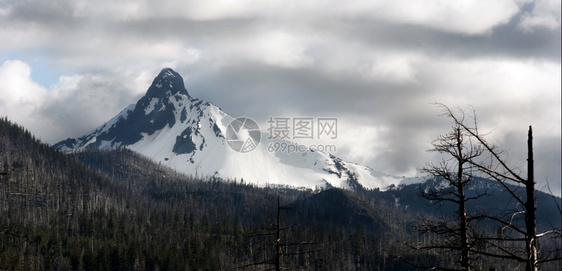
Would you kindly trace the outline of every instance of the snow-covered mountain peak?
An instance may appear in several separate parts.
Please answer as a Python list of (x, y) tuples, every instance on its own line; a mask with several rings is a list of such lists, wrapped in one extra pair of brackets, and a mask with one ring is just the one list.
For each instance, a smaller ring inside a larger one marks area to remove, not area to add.
[(164, 98), (168, 96), (179, 94), (189, 97), (189, 95), (184, 85), (183, 77), (176, 72), (170, 68), (165, 68), (161, 70), (158, 76), (154, 79), (145, 96), (147, 99), (154, 98)]
[[(248, 118), (235, 118), (225, 113), (218, 107), (210, 103), (190, 97), (184, 85), (182, 76), (167, 67), (161, 71), (151, 84), (145, 95), (134, 104), (126, 108), (113, 118), (84, 136), (77, 138), (70, 138), (53, 145), (58, 149), (65, 152), (126, 148), (133, 150), (148, 157), (156, 162), (186, 174), (203, 177), (216, 176), (228, 179), (236, 179), (261, 186), (274, 185), (311, 188), (335, 187), (353, 189), (361, 187), (373, 189), (377, 188), (385, 189), (391, 185), (397, 185), (403, 179), (375, 171), (370, 168), (345, 161), (329, 153), (304, 149), (297, 152), (289, 153), (271, 148), (272, 144), (292, 144), (268, 139), (268, 134), (256, 126), (248, 125)], [(248, 148), (236, 148), (236, 143), (242, 143)], [(240, 122), (245, 125), (236, 125)]]

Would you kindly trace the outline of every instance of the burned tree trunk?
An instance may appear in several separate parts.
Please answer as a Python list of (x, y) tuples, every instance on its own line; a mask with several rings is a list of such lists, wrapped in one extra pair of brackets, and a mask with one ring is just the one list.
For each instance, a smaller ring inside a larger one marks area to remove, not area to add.
[(531, 125), (529, 127), (527, 144), (528, 149), (527, 168), (528, 177), (525, 183), (526, 191), (525, 214), (525, 223), (527, 231), (526, 242), (527, 255), (528, 259), (526, 265), (526, 271), (534, 271), (538, 270), (538, 259), (537, 236), (536, 213), (537, 206), (536, 205), (534, 174), (533, 144), (532, 129)]

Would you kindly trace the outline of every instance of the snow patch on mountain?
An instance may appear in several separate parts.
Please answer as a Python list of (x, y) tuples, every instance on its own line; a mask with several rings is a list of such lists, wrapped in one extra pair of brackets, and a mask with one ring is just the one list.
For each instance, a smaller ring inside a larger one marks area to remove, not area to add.
[(145, 109), (145, 115), (149, 115), (154, 109), (159, 100), (158, 98), (151, 98), (151, 100), (149, 104)]

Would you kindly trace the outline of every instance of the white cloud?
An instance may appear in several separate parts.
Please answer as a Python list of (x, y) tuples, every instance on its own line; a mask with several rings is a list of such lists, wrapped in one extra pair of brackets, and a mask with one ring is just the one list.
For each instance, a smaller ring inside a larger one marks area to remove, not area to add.
[[(58, 55), (57, 60), (57, 64), (69, 67), (77, 68), (86, 64), (96, 68), (109, 69), (115, 69), (127, 67), (132, 62), (138, 68), (142, 67), (146, 69), (163, 62), (185, 65), (190, 65), (198, 61), (200, 55), (200, 51), (194, 48), (184, 45), (180, 40), (167, 39), (161, 40), (142, 40), (138, 37), (115, 40), (116, 33), (79, 33), (77, 37), (64, 37), (63, 40), (69, 39), (68, 44), (62, 43), (60, 47), (54, 49)], [(86, 37), (93, 34), (94, 38)]]
[(255, 39), (257, 40), (248, 43), (248, 57), (271, 65), (289, 68), (294, 68), (311, 66), (314, 62), (312, 58), (306, 54), (306, 39), (285, 32), (276, 31), (265, 33)]
[(96, 17), (100, 18), (101, 16), (106, 17), (114, 21), (119, 21), (138, 18), (142, 10), (143, 1), (101, 1), (99, 0), (94, 2), (86, 0), (73, 0), (68, 3), (72, 5), (73, 16), (78, 17), (89, 17), (94, 18)]
[(325, 35), (321, 34), (310, 35), (306, 39), (306, 49), (301, 51), (308, 52), (306, 60), (312, 59), (306, 63), (314, 63), (314, 69), (319, 69), (335, 77), (350, 76), (372, 83), (382, 82), (387, 83), (405, 84), (417, 83), (417, 72), (419, 65), (426, 57), (419, 53), (415, 52), (408, 52), (384, 48), (378, 48), (354, 41), (336, 39), (332, 36)]
[(184, 7), (185, 14), (190, 18), (197, 20), (214, 20), (228, 18), (244, 17), (255, 16), (261, 13), (268, 13), (269, 9), (279, 4), (274, 1), (264, 1), (246, 0), (242, 1), (220, 0), (212, 0), (210, 1), (191, 1)]
[[(533, 125), (537, 147), (543, 143), (561, 139), (561, 113), (560, 109), (562, 72), (560, 65), (544, 61), (530, 60), (488, 59), (476, 59), (472, 60), (436, 60), (430, 65), (426, 66), (426, 72), (434, 73), (431, 77), (441, 79), (434, 86), (436, 92), (432, 98), (451, 107), (459, 106), (468, 110), (467, 105), (475, 106), (481, 133), (491, 132), (487, 138), (491, 142), (498, 144), (503, 149), (512, 150), (514, 160), (525, 155), (517, 150), (524, 149), (528, 125)], [(546, 152), (537, 156), (545, 156)], [(517, 140), (512, 139), (517, 136)]]
[(177, 17), (201, 21), (210, 20), (218, 20), (228, 18), (236, 18), (259, 14), (263, 9), (267, 6), (276, 1), (256, 1), (250, 0), (242, 1), (220, 0), (198, 1), (169, 1), (147, 0), (132, 0), (117, 1), (105, 0), (93, 2), (81, 0), (82, 1), (69, 1), (69, 4), (73, 5), (73, 15), (77, 17), (86, 17), (93, 18), (102, 16), (114, 21), (137, 20), (141, 18), (156, 18)]
[(39, 44), (43, 44), (45, 40), (47, 40), (50, 34), (48, 30), (43, 28), (38, 25), (24, 25), (16, 23), (6, 24), (5, 25), (0, 21), (0, 40), (3, 40), (0, 44), (0, 49), (7, 50), (23, 50), (35, 47)]
[[(31, 77), (32, 69), (28, 63), (18, 60), (7, 60), (0, 67), (0, 114), (25, 127), (44, 141), (52, 143), (70, 136), (79, 136), (108, 120), (141, 95), (148, 87), (155, 74), (159, 71), (159, 67), (154, 67), (149, 74), (131, 70), (127, 75), (126, 71), (116, 70), (117, 74), (89, 74), (61, 76), (56, 84), (47, 89), (35, 82)], [(69, 134), (69, 130), (75, 131)]]
[(315, 63), (315, 58), (307, 52), (313, 47), (314, 40), (305, 36), (301, 33), (274, 29), (266, 29), (264, 30), (257, 30), (251, 35), (238, 37), (234, 39), (229, 39), (227, 44), (213, 44), (205, 49), (202, 54), (206, 54), (207, 59), (213, 58), (215, 68), (220, 67), (243, 63), (248, 61), (256, 63), (269, 65), (275, 67), (291, 69), (307, 68), (312, 67)]
[[(338, 148), (338, 152), (336, 155), (341, 156), (350, 161), (362, 164), (368, 164), (369, 162), (381, 157), (380, 154), (389, 152), (388, 147), (379, 143), (382, 141), (381, 134), (388, 132), (388, 127), (376, 127), (369, 125), (365, 125), (365, 122), (355, 118), (338, 118), (338, 140), (334, 140), (334, 142), (326, 142), (326, 144), (335, 143)], [(374, 167), (379, 165), (370, 165)]]
[(52, 136), (54, 131), (47, 126), (51, 121), (47, 117), (40, 114), (40, 109), (49, 97), (48, 90), (35, 82), (31, 78), (31, 74), (32, 70), (28, 63), (18, 60), (9, 60), (4, 62), (0, 68), (0, 97), (0, 115), (6, 116), (11, 120), (27, 128), (34, 134), (40, 137), (44, 136), (48, 137)]
[(9, 116), (13, 120), (22, 124), (22, 125), (29, 124), (34, 118), (33, 114), (43, 101), (48, 91), (38, 84), (32, 81), (31, 76), (31, 68), (27, 63), (17, 60), (8, 60), (3, 62), (0, 68), (0, 99), (0, 114)]
[(365, 75), (368, 79), (386, 81), (394, 83), (417, 83), (417, 78), (416, 80), (418, 56), (396, 53), (394, 54), (389, 53), (385, 54), (380, 54), (374, 57), (373, 63)]
[(371, 13), (373, 18), (380, 18), (390, 22), (401, 24), (412, 24), (424, 26), (449, 32), (459, 33), (473, 35), (484, 34), (489, 32), (495, 27), (499, 25), (505, 24), (519, 11), (519, 6), (518, 1), (507, 0), (491, 1), (481, 0), (459, 1), (438, 1), (430, 0), (416, 1), (401, 0), (397, 1), (375, 1), (376, 4), (371, 6), (370, 1), (366, 1), (366, 7), (362, 6), (354, 7), (362, 10), (366, 13)]
[(557, 0), (537, 0), (533, 9), (531, 12), (526, 12), (522, 17), (520, 22), (518, 26), (523, 30), (527, 32), (533, 32), (535, 28), (546, 28), (550, 30), (554, 30), (560, 28), (561, 22), (561, 1)]

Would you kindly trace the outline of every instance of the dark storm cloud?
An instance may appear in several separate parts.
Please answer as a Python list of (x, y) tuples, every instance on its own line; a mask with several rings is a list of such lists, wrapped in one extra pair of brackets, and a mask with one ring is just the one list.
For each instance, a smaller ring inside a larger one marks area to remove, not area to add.
[(347, 40), (354, 40), (373, 47), (382, 48), (389, 48), (402, 50), (423, 52), (435, 57), (470, 58), (490, 57), (495, 58), (501, 57), (528, 58), (542, 58), (559, 63), (561, 55), (561, 35), (554, 34), (551, 30), (540, 28), (532, 32), (527, 33), (517, 27), (517, 16), (509, 24), (497, 26), (492, 33), (481, 35), (470, 35), (448, 32), (420, 25), (394, 24), (383, 21), (370, 20), (345, 21), (328, 28), (333, 34)]
[[(395, 110), (404, 111), (398, 104), (408, 104), (410, 100), (419, 100), (420, 96), (429, 94), (421, 88), (412, 88), (406, 85), (394, 85), (385, 83), (373, 84), (360, 79), (357, 75), (347, 74), (342, 74), (336, 77), (316, 69), (289, 69), (271, 66), (258, 63), (244, 63), (244, 64), (228, 66), (212, 75), (215, 80), (206, 80), (209, 78), (202, 78), (189, 84), (190, 92), (196, 96), (225, 106), (234, 105), (254, 111), (256, 115), (264, 114), (262, 110), (281, 108), (294, 108), (303, 113), (320, 112), (325, 111), (360, 115), (366, 112), (374, 113), (379, 116)], [(389, 114), (384, 118), (391, 118), (397, 114)]]
[(197, 21), (187, 18), (174, 17), (172, 18), (156, 18), (136, 20), (132, 20), (116, 23), (115, 27), (117, 32), (128, 33), (128, 35), (133, 35), (142, 36), (147, 39), (165, 39), (171, 37), (177, 37), (190, 42), (202, 44), (207, 43), (216, 43), (216, 39), (222, 40), (237, 39), (243, 38), (245, 35), (249, 35), (254, 31), (259, 28), (260, 21), (254, 18), (227, 18), (219, 20), (201, 21)]
[(63, 1), (32, 1), (24, 0), (22, 1), (10, 1), (8, 5), (10, 9), (10, 20), (23, 23), (36, 24), (42, 24), (49, 27), (53, 27), (54, 26), (59, 27), (76, 21), (72, 19), (73, 11), (72, 7), (70, 4)]

